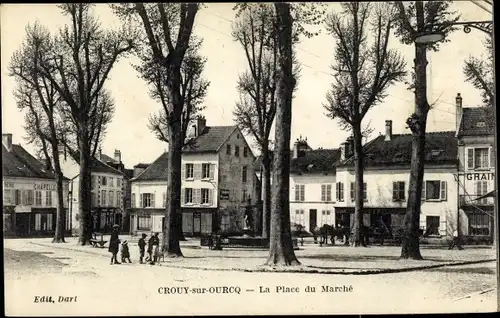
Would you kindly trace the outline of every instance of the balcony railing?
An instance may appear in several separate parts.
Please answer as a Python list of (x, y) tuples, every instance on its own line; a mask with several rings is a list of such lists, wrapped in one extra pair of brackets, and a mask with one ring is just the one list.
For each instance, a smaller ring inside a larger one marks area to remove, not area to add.
[(459, 198), (459, 202), (460, 206), (490, 206), (494, 205), (494, 198), (490, 197), (477, 200), (475, 199), (480, 196), (470, 195), (460, 195)]

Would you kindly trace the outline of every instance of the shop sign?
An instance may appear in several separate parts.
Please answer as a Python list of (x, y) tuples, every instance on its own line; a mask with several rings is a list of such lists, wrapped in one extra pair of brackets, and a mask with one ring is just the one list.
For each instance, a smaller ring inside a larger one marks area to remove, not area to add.
[(495, 174), (493, 173), (465, 173), (467, 180), (489, 180), (495, 180)]

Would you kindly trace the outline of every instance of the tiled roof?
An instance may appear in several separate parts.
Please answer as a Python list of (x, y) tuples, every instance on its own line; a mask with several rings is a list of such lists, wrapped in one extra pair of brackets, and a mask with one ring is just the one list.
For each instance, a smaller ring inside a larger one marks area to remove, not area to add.
[(334, 172), (335, 168), (334, 163), (340, 159), (340, 149), (317, 149), (315, 150), (309, 150), (304, 152), (303, 156), (296, 158), (292, 158), (291, 160), (290, 173), (303, 173)]
[(168, 154), (169, 153), (165, 152), (159, 157), (135, 178), (132, 179), (132, 181), (168, 181)]
[[(381, 135), (368, 143), (363, 147), (365, 155), (365, 166), (404, 165), (411, 164), (412, 134), (393, 134), (391, 141), (385, 141), (385, 136)], [(445, 132), (430, 132), (426, 133), (426, 139), (425, 148), (426, 158), (425, 163), (440, 164), (449, 163), (454, 164), (458, 163), (457, 155), (458, 151), (457, 139), (454, 131), (447, 131)], [(352, 156), (346, 160), (337, 162), (336, 166), (350, 166), (354, 165), (354, 157)]]
[(458, 136), (469, 135), (469, 136), (488, 135), (493, 135), (495, 132), (495, 115), (494, 113), (495, 109), (490, 107), (475, 107), (473, 108), (463, 108), (463, 110)]
[(142, 163), (140, 163), (136, 165), (135, 164), (134, 168), (146, 168), (151, 164)]
[(105, 154), (102, 154), (101, 152), (101, 156), (100, 160), (106, 163), (109, 162), (115, 162), (115, 159)]
[(191, 153), (208, 152), (217, 152), (218, 150), (231, 134), (238, 126), (214, 126), (212, 127), (206, 127), (199, 136), (183, 148), (183, 152)]
[(4, 145), (2, 145), (2, 175), (12, 177), (36, 178), (49, 179), (56, 179), (53, 173), (45, 170), (43, 164), (26, 151), (22, 146), (13, 144), (11, 153), (8, 151)]
[(122, 172), (116, 169), (96, 158), (94, 158), (91, 162), (91, 171), (94, 172), (106, 173), (124, 175)]
[[(303, 152), (303, 156), (293, 159), (293, 151), (290, 151), (290, 173), (314, 173), (323, 172), (323, 173), (335, 171), (334, 163), (340, 159), (340, 149), (318, 149), (314, 150), (308, 150)], [(258, 156), (254, 163), (255, 171), (259, 171), (262, 163), (262, 156)], [(270, 151), (271, 165), (273, 160), (274, 151)]]

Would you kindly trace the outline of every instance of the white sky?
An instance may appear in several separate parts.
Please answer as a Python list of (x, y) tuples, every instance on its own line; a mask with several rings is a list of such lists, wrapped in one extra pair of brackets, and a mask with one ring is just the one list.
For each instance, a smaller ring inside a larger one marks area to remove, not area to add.
[[(231, 37), (231, 22), (234, 18), (233, 4), (212, 3), (197, 13), (194, 32), (204, 39), (202, 54), (208, 58), (204, 74), (211, 83), (205, 102), (207, 108), (203, 113), (207, 120), (207, 125), (233, 125), (232, 109), (238, 97), (236, 86), (238, 74), (247, 68), (243, 50)], [(129, 59), (123, 59), (115, 66), (107, 83), (107, 87), (115, 99), (116, 110), (115, 115), (107, 130), (107, 135), (102, 147), (104, 153), (112, 156), (115, 149), (121, 150), (123, 163), (129, 168), (140, 162), (153, 162), (168, 146), (157, 140), (147, 127), (149, 114), (160, 109), (160, 105), (149, 98), (147, 87), (132, 68)], [(331, 80), (329, 66), (333, 60), (334, 38), (324, 32), (320, 36), (310, 39), (304, 39), (297, 47), (297, 56), (303, 68), (293, 104), (292, 131), (292, 142), (301, 135), (307, 138), (311, 147), (335, 148), (347, 137), (347, 133), (341, 130), (336, 122), (326, 117), (323, 105)], [(439, 52), (428, 54), (429, 65), (428, 102), (440, 101), (429, 114), (428, 131), (455, 130), (454, 100), (458, 91), (462, 94), (464, 107), (475, 106), (481, 103), (480, 93), (464, 80), (462, 69), (464, 60), (470, 55), (478, 56), (484, 53), (483, 41), (485, 36), (481, 31), (473, 30), (469, 35), (459, 29), (449, 37), (451, 42), (442, 44)], [(33, 150), (24, 140), (24, 115), (17, 108), (12, 94), (16, 83), (8, 76), (7, 67), (12, 55), (19, 47), (25, 35), (25, 28), (28, 23), (38, 20), (54, 32), (67, 21), (55, 5), (47, 4), (0, 5), (1, 34), (2, 132), (13, 133), (13, 143), (21, 144), (33, 154)], [(372, 138), (384, 131), (385, 120), (393, 119), (393, 133), (408, 133), (405, 120), (413, 111), (413, 94), (407, 90), (405, 84), (401, 83), (390, 88), (384, 102), (368, 113), (364, 120), (365, 125), (371, 120), (371, 127), (375, 128)], [(492, 16), (469, 1), (455, 1), (453, 5), (462, 15), (461, 21), (489, 20)], [(95, 10), (105, 27), (117, 25), (117, 20), (106, 5), (96, 5)], [(394, 39), (391, 46), (400, 50), (407, 60), (408, 68), (412, 66), (414, 53), (413, 46), (402, 45)], [(331, 3), (332, 10), (338, 8), (339, 3)]]

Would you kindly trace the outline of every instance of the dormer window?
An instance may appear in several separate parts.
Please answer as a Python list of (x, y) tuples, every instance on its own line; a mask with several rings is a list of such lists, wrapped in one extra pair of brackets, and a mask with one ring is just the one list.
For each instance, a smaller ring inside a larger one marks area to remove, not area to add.
[(481, 121), (482, 122), (477, 122), (476, 127), (481, 128), (486, 127), (486, 126), (485, 122)]

